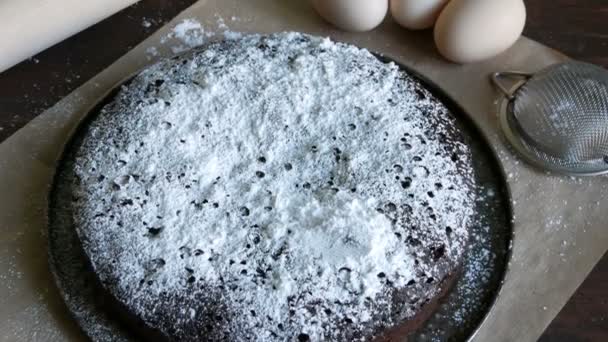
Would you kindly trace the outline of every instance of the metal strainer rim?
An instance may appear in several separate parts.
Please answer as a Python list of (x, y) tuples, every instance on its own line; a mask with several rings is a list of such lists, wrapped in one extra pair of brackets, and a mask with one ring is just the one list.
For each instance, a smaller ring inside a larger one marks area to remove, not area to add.
[[(506, 139), (525, 161), (538, 168), (549, 171), (571, 176), (595, 176), (608, 174), (608, 163), (605, 169), (589, 171), (582, 171), (578, 169), (558, 165), (536, 157), (532, 151), (532, 148), (536, 153), (547, 154), (531, 145), (523, 143), (524, 136), (521, 133), (517, 132), (517, 128), (513, 127), (509, 121), (513, 113), (509, 108), (515, 97), (514, 95), (517, 90), (522, 87), (533, 74), (516, 71), (511, 72), (498, 72), (491, 75), (492, 81), (503, 93), (498, 103), (498, 112), (501, 129)], [(521, 79), (509, 87), (505, 87), (497, 80), (503, 75), (519, 76)], [(539, 72), (542, 73), (556, 66), (553, 65)]]

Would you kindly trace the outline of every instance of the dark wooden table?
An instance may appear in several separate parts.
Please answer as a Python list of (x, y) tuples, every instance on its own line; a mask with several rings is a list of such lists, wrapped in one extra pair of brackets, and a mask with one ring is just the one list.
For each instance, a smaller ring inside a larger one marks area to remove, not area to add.
[[(145, 0), (1, 74), (0, 75), (0, 142), (80, 85), (109, 65), (195, 0)], [(559, 50), (575, 58), (608, 67), (608, 0), (526, 0), (528, 11), (528, 19), (525, 35)], [(540, 340), (544, 342), (608, 341), (608, 255), (606, 255), (553, 322)], [(152, 25), (143, 25), (144, 20)]]

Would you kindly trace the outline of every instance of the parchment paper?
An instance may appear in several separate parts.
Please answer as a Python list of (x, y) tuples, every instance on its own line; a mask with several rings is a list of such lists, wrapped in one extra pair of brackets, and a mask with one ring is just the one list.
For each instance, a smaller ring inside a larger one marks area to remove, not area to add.
[[(320, 20), (305, 1), (263, 0), (203, 0), (192, 6), (170, 23), (108, 68), (31, 122), (0, 145), (0, 338), (9, 341), (47, 341), (80, 340), (82, 336), (63, 304), (54, 286), (47, 262), (45, 214), (46, 197), (56, 160), (74, 127), (90, 107), (116, 84), (157, 58), (171, 55), (171, 47), (179, 42), (164, 39), (177, 23), (187, 18), (196, 18), (208, 32), (222, 32), (227, 24), (231, 31), (252, 32), (272, 32), (290, 30), (329, 36), (336, 40), (352, 43), (389, 56), (416, 70), (443, 88), (445, 92), (464, 108), (491, 143), (502, 164), (512, 197), (514, 214), (514, 237), (512, 257), (503, 287), (495, 304), (474, 337), (473, 341), (535, 341), (608, 248), (608, 230), (604, 222), (608, 216), (608, 177), (574, 178), (549, 175), (530, 168), (509, 152), (498, 128), (496, 100), (499, 96), (488, 81), (488, 74), (493, 71), (517, 69), (533, 73), (550, 64), (565, 60), (563, 55), (523, 37), (509, 52), (485, 63), (462, 66), (448, 63), (439, 57), (434, 49), (431, 32), (409, 32), (400, 28), (389, 20), (371, 33), (355, 34), (336, 31)], [(218, 34), (209, 39), (218, 39), (223, 36)], [(151, 59), (150, 51), (157, 51)]]

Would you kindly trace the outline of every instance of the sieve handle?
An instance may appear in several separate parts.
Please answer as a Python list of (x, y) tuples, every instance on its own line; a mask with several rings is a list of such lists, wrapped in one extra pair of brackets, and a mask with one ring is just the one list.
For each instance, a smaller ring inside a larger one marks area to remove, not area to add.
[[(491, 75), (491, 79), (493, 83), (498, 89), (504, 93), (509, 100), (513, 100), (515, 92), (528, 80), (533, 76), (532, 74), (523, 72), (515, 71), (506, 71), (504, 72), (496, 72)], [(515, 86), (507, 87), (502, 80), (506, 78), (519, 79)]]

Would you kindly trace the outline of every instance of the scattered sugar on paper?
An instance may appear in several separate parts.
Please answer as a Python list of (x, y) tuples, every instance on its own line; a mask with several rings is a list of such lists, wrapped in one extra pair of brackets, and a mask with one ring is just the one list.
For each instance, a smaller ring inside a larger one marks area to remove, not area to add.
[(146, 57), (149, 61), (150, 60), (159, 55), (158, 49), (154, 46), (149, 46), (146, 50)]

